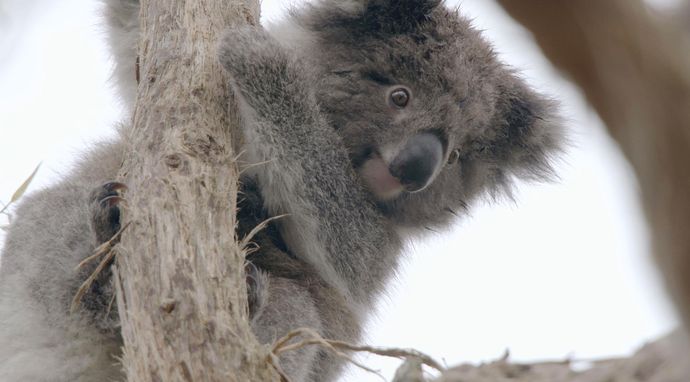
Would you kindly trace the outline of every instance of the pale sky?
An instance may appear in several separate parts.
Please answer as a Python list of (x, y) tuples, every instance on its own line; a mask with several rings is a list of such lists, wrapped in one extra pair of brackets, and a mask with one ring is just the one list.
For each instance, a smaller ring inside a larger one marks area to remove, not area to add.
[[(521, 184), (515, 201), (474, 206), (470, 214), (448, 232), (434, 235), (411, 246), (400, 278), (394, 281), (368, 326), (367, 343), (380, 346), (412, 347), (452, 364), (493, 360), (509, 348), (514, 359), (525, 361), (570, 357), (587, 359), (623, 355), (671, 329), (676, 322), (649, 257), (648, 233), (637, 205), (638, 189), (631, 170), (602, 128), (600, 120), (586, 106), (577, 90), (560, 78), (539, 53), (526, 32), (507, 17), (493, 1), (463, 0), (460, 8), (494, 44), (503, 59), (520, 70), (531, 85), (560, 100), (574, 144), (559, 167), (560, 181), (550, 185)], [(90, 142), (112, 136), (112, 127), (123, 115), (108, 79), (112, 63), (104, 44), (97, 0), (34, 1), (33, 8), (18, 0), (5, 0), (7, 19), (0, 19), (0, 106), (0, 200), (5, 202), (39, 162), (44, 162), (31, 190), (54, 183)], [(399, 362), (367, 355), (360, 360), (390, 378)], [(288, 2), (274, 0), (263, 0), (263, 20), (278, 20)], [(379, 377), (353, 370), (342, 381), (380, 381)]]

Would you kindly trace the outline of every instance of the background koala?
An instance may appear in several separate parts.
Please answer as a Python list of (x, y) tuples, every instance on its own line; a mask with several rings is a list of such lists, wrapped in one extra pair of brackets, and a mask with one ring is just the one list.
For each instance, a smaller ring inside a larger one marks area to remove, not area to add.
[[(310, 326), (331, 338), (357, 342), (362, 321), (396, 268), (402, 243), (427, 228), (442, 228), (481, 193), (506, 191), (512, 175), (540, 178), (549, 174), (548, 156), (559, 146), (561, 128), (554, 122), (550, 103), (534, 93), (496, 59), (489, 45), (469, 26), (469, 22), (435, 1), (324, 1), (297, 11), (284, 23), (271, 29), (273, 37), (259, 29), (234, 29), (221, 44), (221, 60), (241, 97), (248, 162), (266, 162), (241, 179), (240, 236), (269, 216), (289, 214), (255, 238), (260, 249), (248, 258), (259, 269), (250, 298), (254, 331), (262, 342), (270, 342), (294, 327)], [(114, 359), (121, 345), (113, 313), (105, 314), (111, 294), (107, 278), (99, 281), (78, 314), (68, 315), (69, 303), (88, 271), (76, 272), (74, 267), (118, 227), (118, 183), (112, 183), (124, 153), (122, 141), (94, 148), (73, 173), (57, 185), (24, 200), (7, 239), (0, 276), (0, 376), (4, 380), (87, 381), (122, 377)], [(137, 1), (108, 1), (107, 6), (124, 96), (133, 97)], [(294, 381), (326, 381), (335, 379), (342, 365), (313, 347), (280, 359)]]

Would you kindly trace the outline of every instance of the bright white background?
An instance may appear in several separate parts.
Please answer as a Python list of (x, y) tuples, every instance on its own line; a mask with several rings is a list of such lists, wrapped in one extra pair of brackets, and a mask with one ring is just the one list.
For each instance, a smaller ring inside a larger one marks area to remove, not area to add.
[[(502, 58), (521, 71), (533, 86), (561, 100), (574, 144), (559, 167), (560, 181), (550, 185), (521, 184), (516, 201), (478, 205), (447, 233), (436, 234), (410, 248), (405, 266), (369, 324), (367, 343), (383, 346), (413, 347), (451, 364), (494, 360), (509, 348), (513, 358), (521, 361), (570, 358), (585, 359), (628, 354), (646, 341), (666, 333), (676, 322), (649, 257), (648, 234), (637, 204), (637, 186), (631, 171), (602, 128), (600, 120), (586, 106), (577, 90), (560, 78), (539, 53), (528, 34), (507, 17), (495, 3), (484, 0), (462, 0), (461, 8), (495, 45)], [(108, 78), (112, 63), (104, 44), (97, 0), (66, 0), (56, 1), (0, 0), (0, 200), (5, 202), (39, 162), (44, 162), (31, 190), (53, 183), (90, 143), (113, 135), (111, 127), (123, 114)], [(360, 359), (390, 378), (399, 362), (366, 355)], [(263, 20), (278, 20), (289, 2), (274, 0), (263, 0)], [(379, 377), (353, 370), (343, 381), (380, 381)], [(661, 6), (674, 1), (653, 1)]]

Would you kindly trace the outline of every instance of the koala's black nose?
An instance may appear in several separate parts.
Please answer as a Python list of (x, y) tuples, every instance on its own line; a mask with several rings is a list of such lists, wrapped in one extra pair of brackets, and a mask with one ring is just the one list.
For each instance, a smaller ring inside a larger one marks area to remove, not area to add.
[(414, 192), (421, 191), (429, 185), (441, 164), (443, 155), (443, 145), (440, 139), (434, 133), (421, 133), (411, 138), (390, 165), (389, 168), (391, 174), (398, 179), (408, 192)]

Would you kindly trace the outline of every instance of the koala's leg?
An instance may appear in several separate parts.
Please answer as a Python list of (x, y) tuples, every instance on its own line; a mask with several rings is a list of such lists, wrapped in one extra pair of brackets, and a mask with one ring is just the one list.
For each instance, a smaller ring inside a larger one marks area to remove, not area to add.
[[(357, 344), (360, 340), (361, 332), (361, 325), (360, 320), (351, 309), (351, 304), (335, 289), (322, 284), (310, 283), (308, 288), (317, 304), (319, 315), (323, 323), (321, 335), (327, 339), (335, 339), (353, 344)], [(345, 361), (326, 349), (319, 348), (316, 359), (313, 365), (312, 382), (336, 381), (345, 366)]]
[[(248, 256), (249, 261), (258, 269), (258, 282), (250, 282), (250, 312), (255, 312), (252, 320), (255, 333), (261, 342), (269, 344), (293, 330), (300, 328), (309, 328), (320, 334), (324, 338), (356, 343), (360, 336), (360, 324), (352, 309), (352, 305), (338, 289), (327, 284), (310, 265), (293, 257), (274, 245), (270, 227), (257, 235), (255, 242), (260, 250)], [(330, 382), (336, 380), (343, 366), (343, 360), (319, 346), (310, 346), (299, 351), (285, 353), (281, 357), (281, 364), (295, 382)], [(256, 308), (251, 307), (253, 301), (258, 302)]]
[[(296, 329), (307, 327), (321, 333), (321, 321), (314, 301), (308, 291), (293, 280), (277, 277), (273, 277), (266, 273), (259, 271), (259, 290), (255, 291), (259, 294), (257, 307), (249, 310), (255, 310), (251, 322), (252, 329), (260, 342), (269, 345), (292, 331)], [(318, 349), (312, 345), (300, 349), (284, 353), (280, 357), (280, 366), (293, 382), (304, 382), (311, 381), (311, 375), (317, 355)], [(317, 378), (316, 380), (325, 381)]]
[[(113, 381), (123, 378), (117, 361), (120, 351), (121, 342), (115, 322), (106, 317), (104, 309), (92, 309), (107, 304), (104, 300), (87, 295), (85, 302), (91, 309), (83, 308), (70, 315), (70, 302), (89, 272), (75, 269), (81, 261), (92, 254), (100, 239), (94, 228), (94, 217), (92, 205), (94, 187), (115, 176), (121, 160), (121, 147), (114, 145), (97, 147), (72, 174), (56, 185), (26, 197), (16, 211), (5, 242), (0, 269), (0, 381), (68, 382)], [(104, 282), (100, 289), (108, 289)]]

